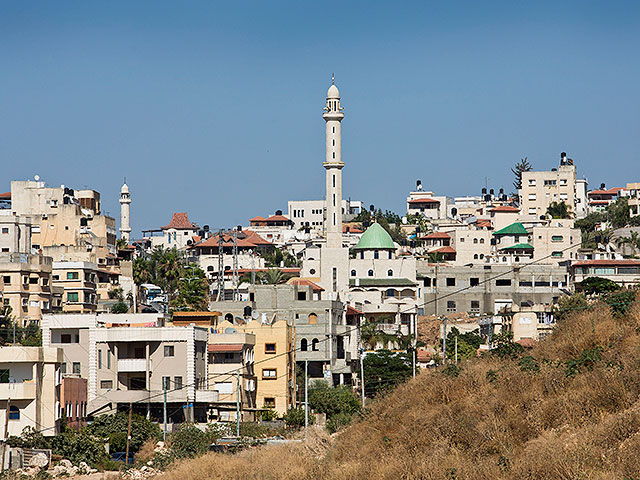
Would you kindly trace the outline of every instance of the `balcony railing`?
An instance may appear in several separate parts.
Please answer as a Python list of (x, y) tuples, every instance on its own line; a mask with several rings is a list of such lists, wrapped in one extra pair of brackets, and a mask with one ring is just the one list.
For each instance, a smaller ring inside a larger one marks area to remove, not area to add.
[(22, 383), (4, 383), (0, 384), (0, 399), (5, 400), (9, 398), (13, 400), (27, 400), (36, 398), (36, 382), (24, 382)]
[[(146, 371), (146, 358), (130, 358), (126, 359), (118, 359), (118, 371), (123, 373), (130, 372), (142, 372)], [(152, 371), (152, 362), (153, 361), (149, 360), (149, 370)]]

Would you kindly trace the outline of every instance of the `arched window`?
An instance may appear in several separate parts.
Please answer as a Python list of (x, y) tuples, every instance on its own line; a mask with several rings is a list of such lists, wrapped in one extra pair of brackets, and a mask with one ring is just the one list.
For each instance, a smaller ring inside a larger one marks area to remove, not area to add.
[(311, 324), (317, 324), (318, 319), (317, 314), (313, 313), (309, 313), (308, 316), (308, 323)]
[(227, 313), (224, 318), (225, 318), (226, 321), (233, 323), (233, 315), (231, 313)]
[(301, 351), (307, 351), (308, 347), (308, 342), (306, 338), (302, 338), (301, 341), (300, 347)]
[(485, 239), (484, 238), (480, 238), (480, 244), (484, 244), (485, 243)]
[(480, 254), (480, 259), (483, 259), (484, 258), (484, 254)]
[(374, 273), (373, 270), (369, 270), (368, 272), (368, 276), (371, 277), (373, 277)]
[(319, 340), (316, 338), (315, 337), (312, 341), (312, 351), (318, 351), (318, 346)]
[(517, 255), (515, 258), (515, 262), (519, 262), (519, 258)]
[(355, 277), (357, 273), (356, 270), (351, 270), (351, 276)]
[(9, 413), (9, 420), (20, 420), (20, 411), (18, 407), (14, 405), (13, 404), (10, 408)]
[(379, 252), (380, 251), (376, 250), (374, 252), (374, 259), (379, 259)]
[(214, 271), (214, 267), (212, 266), (208, 266), (207, 269), (208, 272), (210, 272)]
[(391, 288), (386, 290), (385, 295), (388, 297), (395, 297), (396, 295), (396, 290)]
[(389, 269), (387, 273), (388, 276), (391, 277), (393, 276), (393, 270)]
[(393, 253), (390, 249), (388, 253), (388, 258), (391, 259), (392, 259), (392, 255)]
[(472, 258), (477, 259), (479, 258), (478, 255), (479, 254), (474, 254), (474, 257)]
[(477, 244), (478, 243), (478, 239), (476, 238), (474, 238), (473, 241), (474, 244)]

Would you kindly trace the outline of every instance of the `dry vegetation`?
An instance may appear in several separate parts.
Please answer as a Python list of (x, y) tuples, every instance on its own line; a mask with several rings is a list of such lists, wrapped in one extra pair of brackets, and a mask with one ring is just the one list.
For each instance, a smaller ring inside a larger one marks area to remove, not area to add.
[[(640, 480), (640, 308), (636, 305), (626, 319), (614, 319), (605, 307), (577, 315), (559, 325), (554, 336), (525, 354), (533, 357), (538, 367), (522, 371), (520, 359), (477, 358), (464, 364), (458, 377), (450, 377), (438, 371), (424, 373), (375, 403), (364, 418), (335, 437), (323, 455), (316, 455), (302, 444), (259, 448), (234, 455), (212, 454), (177, 465), (165, 475), (167, 480), (194, 478), (221, 479), (318, 479), (407, 478), (460, 480), (467, 479), (607, 479)], [(593, 362), (579, 363), (573, 375), (567, 375), (567, 362), (602, 346), (601, 358)]]

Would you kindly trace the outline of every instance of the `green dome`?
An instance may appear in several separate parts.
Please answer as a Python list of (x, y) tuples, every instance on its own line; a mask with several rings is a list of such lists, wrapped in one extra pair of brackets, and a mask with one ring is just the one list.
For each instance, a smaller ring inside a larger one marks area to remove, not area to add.
[(388, 232), (378, 223), (373, 223), (363, 234), (355, 248), (355, 250), (395, 250), (394, 242)]

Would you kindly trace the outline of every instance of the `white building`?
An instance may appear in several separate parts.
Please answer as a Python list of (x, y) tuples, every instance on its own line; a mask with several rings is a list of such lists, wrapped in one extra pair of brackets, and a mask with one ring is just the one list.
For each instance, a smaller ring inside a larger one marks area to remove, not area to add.
[[(288, 201), (288, 216), (292, 221), (295, 229), (298, 230), (308, 226), (310, 230), (320, 232), (324, 231), (325, 213), (325, 200), (305, 200), (301, 201)], [(363, 202), (358, 200), (342, 199), (342, 203), (341, 208), (343, 221), (349, 221), (363, 211)]]

